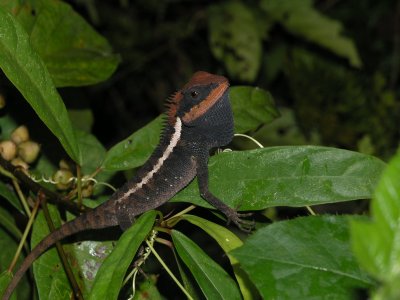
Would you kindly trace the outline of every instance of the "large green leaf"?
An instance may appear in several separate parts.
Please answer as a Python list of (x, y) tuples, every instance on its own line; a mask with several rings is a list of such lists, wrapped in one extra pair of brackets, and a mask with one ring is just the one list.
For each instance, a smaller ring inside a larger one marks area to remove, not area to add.
[(131, 169), (142, 165), (151, 154), (151, 153), (157, 145), (161, 131), (163, 120), (163, 116), (160, 116), (133, 134), (110, 149), (107, 153), (102, 165), (103, 168), (110, 171)]
[[(210, 189), (214, 194), (232, 207), (238, 207), (242, 210), (256, 210), (274, 206), (302, 206), (370, 198), (381, 173), (385, 165), (382, 161), (374, 157), (350, 151), (333, 148), (314, 146), (281, 146), (247, 151), (222, 153), (212, 157), (209, 163), (210, 183)], [(172, 201), (189, 202), (202, 206), (209, 206), (200, 196), (196, 180), (188, 186), (174, 197)]]
[(86, 240), (84, 241), (80, 241), (71, 245), (73, 246), (71, 250), (74, 256), (69, 256), (70, 260), (70, 264), (73, 268), (75, 272), (79, 277), (81, 281), (80, 284), (81, 291), (85, 298), (88, 296), (92, 289), (93, 284), (96, 276), (101, 266), (113, 250), (114, 246), (114, 241), (98, 241)]
[(149, 211), (142, 215), (138, 219), (120, 238), (113, 251), (107, 258), (102, 265), (96, 276), (91, 293), (88, 299), (117, 299), (126, 272), (136, 254), (138, 248), (149, 233), (153, 226), (156, 215), (156, 211)]
[(188, 268), (196, 280), (196, 281), (207, 299), (225, 299), (230, 300), (237, 299), (241, 299), (240, 293), (233, 279), (216, 263), (197, 245), (191, 240), (183, 234), (176, 230), (172, 230), (172, 237), (174, 245), (180, 257)]
[(400, 154), (398, 154), (389, 164), (384, 172), (375, 192), (371, 205), (372, 222), (358, 221), (353, 221), (351, 228), (353, 245), (353, 249), (360, 263), (371, 275), (384, 284), (378, 293), (376, 299), (400, 299), (400, 293), (399, 287), (400, 281), (400, 177)]
[(79, 15), (72, 9), (70, 5), (61, 1), (45, 0), (29, 0), (27, 1), (11, 1), (12, 4), (8, 3), (4, 3), (0, 5), (15, 15), (19, 22), (23, 25), (29, 36), (31, 45), (40, 55), (49, 71), (56, 86), (77, 86), (93, 84), (107, 79), (115, 70), (119, 61), (119, 57), (113, 54), (110, 46), (106, 39), (100, 35)]
[(234, 115), (235, 133), (242, 133), (257, 129), (259, 126), (270, 122), (279, 116), (279, 112), (270, 93), (262, 89), (248, 86), (235, 86), (230, 88), (230, 99)]
[(260, 33), (260, 26), (256, 21), (256, 17), (250, 7), (245, 4), (238, 1), (232, 1), (211, 5), (208, 10), (209, 36), (211, 49), (216, 58), (222, 61), (225, 65), (230, 75), (235, 78), (246, 81), (253, 81), (257, 75), (261, 63), (262, 43), (262, 33)]
[[(64, 244), (63, 249), (67, 256), (70, 266), (76, 266), (72, 268), (77, 281), (85, 298), (91, 289), (96, 273), (99, 267), (112, 247), (110, 241), (97, 242), (99, 241), (86, 241), (73, 244)], [(57, 251), (55, 246), (47, 251), (34, 262), (34, 275), (40, 299), (70, 299), (71, 288)], [(43, 214), (39, 213), (37, 218), (34, 224), (32, 236), (32, 246), (35, 245), (49, 233), (48, 226)], [(59, 213), (53, 206), (49, 206), (49, 211), (56, 228), (62, 225)], [(86, 201), (85, 205), (90, 201)]]
[(23, 28), (11, 14), (4, 12), (0, 7), (0, 17), (1, 21), (0, 32), (0, 67), (8, 78), (17, 88), (29, 103), (49, 129), (54, 133), (72, 159), (79, 163), (80, 159), (79, 148), (65, 107), (42, 60), (35, 50), (31, 47), (28, 36)]
[(242, 266), (256, 286), (264, 299), (353, 299), (353, 289), (371, 286), (372, 282), (365, 273), (361, 271), (355, 259), (351, 254), (351, 250), (348, 229), (347, 218), (338, 216), (323, 216), (319, 217), (304, 217), (272, 224), (260, 229), (247, 239), (243, 247), (234, 250), (230, 253), (237, 258)]
[(311, 42), (328, 49), (334, 53), (349, 60), (350, 64), (356, 67), (360, 67), (362, 63), (355, 46), (352, 40), (341, 35), (342, 27), (341, 23), (323, 15), (313, 7), (313, 0), (262, 0), (260, 4), (262, 9), (267, 13), (268, 17), (284, 26), (286, 30), (293, 34), (301, 37)]
[(235, 276), (240, 288), (243, 298), (247, 300), (253, 299), (257, 298), (256, 292), (254, 291), (254, 287), (249, 281), (247, 276), (244, 272), (240, 267), (236, 258), (232, 256), (229, 252), (243, 245), (243, 242), (232, 232), (225, 227), (219, 225), (194, 215), (184, 214), (181, 218), (201, 228), (216, 241), (227, 255), (229, 259), (233, 269)]

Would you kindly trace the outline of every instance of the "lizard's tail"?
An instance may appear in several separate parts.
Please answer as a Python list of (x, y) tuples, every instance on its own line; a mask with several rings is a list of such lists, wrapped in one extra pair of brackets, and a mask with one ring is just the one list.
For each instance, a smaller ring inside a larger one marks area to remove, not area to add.
[(13, 277), (2, 296), (2, 300), (8, 300), (11, 296), (14, 290), (25, 273), (34, 261), (43, 253), (55, 243), (67, 237), (84, 230), (99, 229), (118, 225), (114, 212), (104, 212), (109, 209), (107, 202), (93, 210), (79, 216), (73, 220), (68, 222), (47, 236), (37, 244), (27, 256)]

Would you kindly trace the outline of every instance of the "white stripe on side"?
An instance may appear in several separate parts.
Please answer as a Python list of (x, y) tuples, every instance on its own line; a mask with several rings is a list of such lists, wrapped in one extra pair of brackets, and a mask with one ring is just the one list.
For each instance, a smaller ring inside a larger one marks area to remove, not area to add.
[(134, 193), (144, 185), (149, 182), (149, 181), (159, 169), (160, 169), (164, 162), (169, 156), (170, 155), (177, 144), (179, 140), (181, 135), (182, 125), (181, 119), (177, 116), (176, 121), (174, 127), (174, 132), (168, 145), (163, 154), (158, 160), (151, 171), (148, 172), (142, 179), (142, 180), (124, 194), (121, 198), (116, 201), (119, 202), (128, 197), (133, 193)]

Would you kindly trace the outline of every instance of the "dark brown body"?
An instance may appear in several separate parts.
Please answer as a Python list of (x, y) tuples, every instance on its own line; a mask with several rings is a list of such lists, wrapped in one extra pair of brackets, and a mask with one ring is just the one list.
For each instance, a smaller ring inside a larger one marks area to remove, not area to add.
[(207, 163), (210, 149), (228, 144), (233, 136), (233, 118), (228, 96), (228, 81), (224, 77), (198, 71), (185, 86), (171, 98), (165, 126), (159, 144), (149, 159), (137, 173), (135, 177), (114, 193), (108, 201), (89, 212), (65, 224), (42, 240), (26, 258), (3, 295), (3, 300), (9, 299), (13, 291), (21, 278), (33, 261), (56, 242), (75, 233), (87, 230), (118, 226), (125, 230), (133, 223), (135, 217), (144, 212), (158, 207), (166, 202), (189, 183), (197, 174), (201, 196), (224, 213), (231, 220), (239, 226), (245, 224), (239, 217), (236, 211), (227, 206), (209, 192), (208, 187), (208, 174)]

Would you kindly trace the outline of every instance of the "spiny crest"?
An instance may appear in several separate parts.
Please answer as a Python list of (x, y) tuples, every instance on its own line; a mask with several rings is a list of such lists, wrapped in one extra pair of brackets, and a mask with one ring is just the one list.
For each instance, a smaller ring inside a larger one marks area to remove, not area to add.
[(179, 104), (182, 99), (182, 96), (179, 90), (169, 96), (166, 101), (165, 106), (167, 110), (166, 114), (168, 115), (167, 121), (170, 125), (174, 124), (176, 116), (178, 109)]

